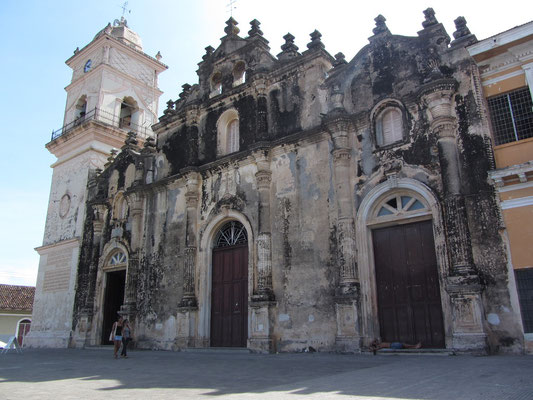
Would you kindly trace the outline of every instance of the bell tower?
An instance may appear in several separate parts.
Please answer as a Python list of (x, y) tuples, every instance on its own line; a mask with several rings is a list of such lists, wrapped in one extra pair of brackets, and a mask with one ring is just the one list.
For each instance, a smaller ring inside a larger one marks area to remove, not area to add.
[(158, 75), (168, 67), (161, 63), (159, 52), (155, 58), (144, 54), (140, 37), (129, 28), (125, 19), (121, 18), (98, 32), (92, 41), (81, 49), (77, 48), (66, 63), (73, 71), (72, 79), (66, 88), (67, 98), (62, 128), (52, 132), (51, 139), (45, 147), (58, 158), (52, 166), (53, 174), (43, 244), (35, 250), (40, 254), (39, 269), (33, 311), (32, 329), (24, 343), (31, 347), (68, 347), (70, 342), (79, 252), (86, 211), (86, 189), (90, 170), (103, 169), (111, 150), (122, 147), (129, 131), (134, 131), (141, 143), (148, 137), (155, 136), (150, 127), (157, 122), (159, 96), (163, 93), (158, 88)]

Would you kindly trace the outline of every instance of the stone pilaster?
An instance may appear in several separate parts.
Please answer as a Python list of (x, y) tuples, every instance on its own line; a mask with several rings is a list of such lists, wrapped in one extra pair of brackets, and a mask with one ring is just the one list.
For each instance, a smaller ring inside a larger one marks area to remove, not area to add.
[(349, 140), (349, 133), (353, 128), (353, 123), (344, 112), (342, 105), (343, 97), (341, 91), (337, 88), (332, 95), (332, 106), (333, 110), (324, 122), (327, 129), (330, 133), (333, 141), (334, 148), (332, 152), (334, 173), (334, 185), (338, 211), (337, 222), (337, 240), (338, 250), (337, 259), (339, 270), (339, 281), (335, 301), (335, 310), (337, 330), (336, 335), (336, 347), (339, 352), (356, 352), (360, 350), (359, 304), (359, 287), (355, 225), (353, 215), (354, 205), (352, 193), (350, 174), (352, 149)]
[(128, 319), (133, 323), (136, 317), (137, 283), (139, 267), (139, 248), (141, 247), (143, 212), (143, 203), (144, 197), (141, 192), (132, 192), (127, 195), (128, 203), (130, 205), (131, 225), (131, 232), (130, 253), (128, 259), (128, 265), (126, 273), (124, 303), (121, 307), (120, 313), (123, 317)]
[(197, 229), (196, 231), (199, 182), (199, 173), (192, 171), (186, 174), (186, 186), (187, 190), (185, 195), (186, 203), (186, 244), (184, 262), (183, 296), (179, 304), (179, 308), (196, 309), (197, 305), (197, 299), (195, 291), (196, 261), (197, 246), (196, 241)]
[(349, 146), (348, 133), (352, 126), (352, 122), (346, 116), (341, 116), (330, 119), (326, 123), (329, 131), (333, 140), (334, 149), (332, 153), (334, 170), (335, 190), (338, 210), (337, 227), (337, 240), (339, 248), (338, 260), (339, 270), (339, 286), (338, 295), (357, 297), (359, 288), (357, 262), (356, 245), (356, 238), (354, 226), (353, 210), (354, 206), (351, 192), (350, 177), (350, 162), (352, 150)]

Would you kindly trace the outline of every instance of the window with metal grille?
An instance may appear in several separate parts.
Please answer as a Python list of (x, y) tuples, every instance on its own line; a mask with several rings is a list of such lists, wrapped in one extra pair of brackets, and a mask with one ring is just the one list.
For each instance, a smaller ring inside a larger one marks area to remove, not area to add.
[(516, 281), (520, 305), (524, 329), (524, 333), (533, 333), (533, 268), (528, 268), (526, 269), (521, 269), (515, 270)]
[(488, 103), (494, 134), (494, 139), (495, 145), (499, 145), (511, 142), (522, 140), (533, 136), (533, 105), (529, 88), (525, 87), (505, 94), (488, 98)]
[(219, 231), (215, 239), (215, 248), (231, 246), (245, 244), (248, 242), (246, 229), (240, 222), (236, 221), (230, 221), (223, 226)]

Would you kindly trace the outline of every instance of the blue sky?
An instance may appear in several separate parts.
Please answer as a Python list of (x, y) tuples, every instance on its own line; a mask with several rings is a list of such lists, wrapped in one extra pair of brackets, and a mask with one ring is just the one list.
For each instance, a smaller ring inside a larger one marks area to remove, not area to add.
[[(0, 159), (1, 174), (0, 219), (0, 283), (35, 285), (39, 258), (34, 249), (42, 243), (52, 172), (50, 166), (56, 159), (44, 148), (52, 131), (62, 126), (66, 95), (64, 88), (70, 82), (71, 71), (63, 62), (73, 54), (74, 48), (86, 46), (100, 29), (122, 15), (121, 0), (64, 1), (2, 0), (0, 6), (0, 51), (2, 55), (0, 94), (1, 137), (3, 153)], [(394, 1), (358, 2), (351, 0), (262, 1), (256, 0), (238, 0), (232, 16), (238, 21), (242, 36), (246, 36), (250, 21), (255, 18), (262, 23), (261, 27), (274, 55), (279, 54), (283, 35), (290, 31), (296, 38), (295, 42), (303, 52), (314, 28), (320, 31), (327, 50), (333, 55), (341, 50), (349, 61), (372, 34), (375, 16), (382, 13), (387, 19), (387, 25), (393, 34), (413, 36), (422, 28), (423, 10), (433, 6), (438, 20), (444, 24), (451, 37), (454, 30), (453, 19), (464, 15), (472, 32), (481, 39), (530, 21), (533, 17), (533, 2), (508, 0), (496, 7), (484, 1)], [(178, 98), (182, 83), (197, 83), (196, 69), (207, 45), (217, 47), (229, 14), (227, 0), (130, 0), (127, 7), (132, 11), (125, 15), (130, 27), (141, 36), (145, 52), (153, 57), (159, 50), (170, 69), (160, 75), (159, 88), (165, 92), (161, 98), (159, 112), (160, 116), (167, 100)]]

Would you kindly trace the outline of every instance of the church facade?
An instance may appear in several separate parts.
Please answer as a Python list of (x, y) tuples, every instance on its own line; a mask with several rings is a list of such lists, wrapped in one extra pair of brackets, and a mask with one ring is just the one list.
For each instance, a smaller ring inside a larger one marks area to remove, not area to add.
[(429, 8), (416, 38), (393, 35), (380, 15), (368, 44), (348, 63), (341, 52), (333, 57), (326, 50), (318, 30), (311, 33), (307, 49), (300, 51), (289, 33), (279, 54), (274, 57), (256, 19), (246, 35), (240, 35), (236, 20), (229, 19), (218, 49), (208, 47), (198, 69), (198, 84), (185, 84), (178, 99), (169, 101), (158, 123), (152, 126), (154, 136), (141, 137), (131, 130), (118, 154), (112, 154), (103, 168), (89, 172), (85, 210), (73, 296), (72, 323), (69, 345), (79, 347), (106, 343), (117, 312), (133, 321), (137, 347), (178, 350), (189, 347), (245, 347), (255, 351), (362, 351), (377, 337), (385, 341), (421, 342), (423, 347), (472, 352), (523, 351), (523, 333), (514, 282), (502, 234), (502, 222), (489, 171), (494, 168), (488, 119), (484, 107), (478, 69), (465, 47), (477, 41), (462, 18), (457, 18), (453, 42)]

